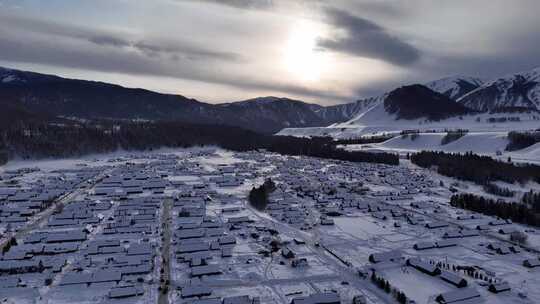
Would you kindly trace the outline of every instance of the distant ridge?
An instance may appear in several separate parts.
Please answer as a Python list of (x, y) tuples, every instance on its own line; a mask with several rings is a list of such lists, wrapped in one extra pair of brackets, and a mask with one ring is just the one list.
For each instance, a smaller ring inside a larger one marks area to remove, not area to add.
[(220, 124), (241, 127), (263, 133), (274, 133), (285, 127), (299, 127), (322, 126), (351, 119), (343, 112), (333, 110), (327, 113), (322, 106), (286, 98), (264, 97), (226, 104), (209, 104), (180, 95), (164, 94), (136, 88), (127, 88), (117, 85), (100, 82), (62, 78), (55, 76), (4, 68), (0, 68), (0, 100), (9, 101), (15, 106), (30, 113), (43, 113), (47, 115), (91, 119), (127, 119), (162, 120), (198, 123)]

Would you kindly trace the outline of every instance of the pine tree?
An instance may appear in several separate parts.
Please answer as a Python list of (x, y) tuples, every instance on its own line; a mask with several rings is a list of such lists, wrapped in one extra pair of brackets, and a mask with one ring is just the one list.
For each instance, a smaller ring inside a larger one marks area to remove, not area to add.
[(386, 293), (390, 293), (391, 289), (389, 282), (385, 280), (384, 283), (384, 289)]

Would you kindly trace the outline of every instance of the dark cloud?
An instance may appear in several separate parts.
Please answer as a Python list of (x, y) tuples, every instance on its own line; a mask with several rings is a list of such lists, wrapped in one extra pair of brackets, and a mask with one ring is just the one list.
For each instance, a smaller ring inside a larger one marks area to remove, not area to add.
[(130, 45), (131, 44), (127, 41), (117, 37), (115, 37), (108, 35), (98, 35), (94, 36), (84, 37), (86, 39), (91, 42), (99, 45), (103, 45), (119, 47), (125, 47)]
[(248, 60), (238, 53), (217, 51), (197, 46), (184, 41), (172, 40), (165, 42), (159, 42), (153, 38), (140, 39), (136, 37), (129, 38), (128, 34), (109, 31), (105, 31), (58, 23), (45, 20), (27, 18), (14, 15), (4, 15), (0, 14), (0, 26), (6, 29), (12, 28), (18, 31), (23, 31), (31, 33), (37, 33), (45, 35), (59, 36), (59, 38), (67, 38), (84, 40), (100, 46), (119, 48), (130, 48), (152, 57), (167, 56), (168, 58), (177, 60), (184, 59), (190, 60), (209, 59), (233, 62), (243, 62)]
[(211, 3), (239, 8), (244, 9), (267, 9), (272, 7), (275, 5), (275, 1), (271, 0), (179, 0), (181, 1), (200, 2), (204, 2)]
[(137, 41), (139, 42), (130, 43), (130, 46), (150, 56), (158, 56), (161, 54), (167, 54), (171, 55), (173, 59), (178, 60), (182, 58), (194, 60), (208, 58), (212, 58), (230, 62), (244, 62), (248, 60), (241, 55), (231, 52), (214, 51), (210, 50), (187, 45), (182, 45), (166, 43), (157, 44), (146, 41)]
[(336, 37), (332, 38), (320, 38), (318, 42), (318, 46), (324, 49), (328, 49), (357, 56), (378, 59), (397, 65), (409, 65), (420, 59), (420, 52), (418, 49), (397, 37), (390, 34), (386, 29), (371, 21), (351, 14), (348, 12), (334, 8), (326, 8), (325, 13), (329, 23), (341, 31), (336, 33)]

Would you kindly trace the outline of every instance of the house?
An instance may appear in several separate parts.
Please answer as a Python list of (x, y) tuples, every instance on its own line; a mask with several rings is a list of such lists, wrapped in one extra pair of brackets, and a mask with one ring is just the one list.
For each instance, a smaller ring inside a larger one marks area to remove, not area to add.
[(320, 223), (321, 225), (330, 226), (331, 226), (335, 224), (333, 219), (329, 218), (321, 218)]
[(205, 296), (209, 296), (212, 294), (212, 290), (210, 287), (201, 285), (189, 285), (191, 286), (186, 286), (182, 288), (181, 293), (181, 297), (184, 298), (200, 297)]
[(39, 272), (43, 271), (44, 267), (42, 263), (36, 259), (31, 260), (20, 260), (22, 261), (14, 260), (10, 260), (6, 261), (4, 260), (0, 260), (0, 274), (4, 273), (11, 274), (30, 273)]
[(489, 291), (494, 293), (498, 293), (506, 291), (510, 291), (511, 289), (510, 285), (506, 282), (503, 282), (499, 283), (494, 283), (489, 285), (488, 289)]
[(151, 244), (147, 243), (144, 243), (140, 244), (131, 244), (129, 248), (128, 247), (127, 255), (151, 255), (153, 254), (153, 250)]
[(540, 260), (538, 259), (527, 259), (529, 260), (525, 260), (523, 263), (524, 266), (530, 268), (540, 267)]
[(239, 207), (227, 207), (222, 209), (222, 213), (229, 213), (238, 212), (242, 209)]
[(192, 267), (191, 270), (191, 277), (200, 277), (206, 275), (214, 275), (221, 274), (222, 272), (218, 265), (214, 265), (213, 264), (209, 265), (200, 266)]
[(236, 244), (236, 238), (233, 236), (224, 236), (219, 238), (219, 244), (221, 245), (225, 245)]
[(446, 239), (444, 240), (440, 240), (436, 242), (437, 246), (437, 248), (444, 248), (456, 246), (458, 245), (457, 241), (450, 239)]
[(45, 238), (45, 242), (48, 243), (53, 243), (74, 242), (81, 242), (86, 240), (87, 236), (85, 232), (79, 231), (70, 231), (66, 232), (48, 233), (47, 233)]
[(382, 220), (387, 220), (388, 218), (388, 216), (383, 212), (373, 212), (372, 215), (375, 218)]
[(459, 304), (460, 302), (467, 301), (466, 304), (477, 303), (481, 303), (481, 297), (477, 290), (473, 288), (464, 288), (444, 293), (437, 296), (435, 300), (441, 304), (447, 304), (454, 303)]
[(121, 281), (122, 277), (122, 273), (120, 271), (110, 270), (99, 270), (93, 273), (76, 273), (78, 272), (67, 273), (62, 279), (62, 281), (58, 284), (62, 286), (64, 285), (87, 284), (96, 283), (113, 282), (117, 283)]
[(504, 235), (508, 235), (519, 231), (515, 228), (511, 227), (507, 227), (499, 229), (499, 233)]
[(112, 287), (108, 294), (108, 297), (112, 299), (124, 298), (143, 295), (144, 293), (144, 289), (133, 286), (122, 286), (118, 287)]
[(440, 278), (445, 281), (459, 288), (461, 288), (466, 287), (468, 283), (465, 279), (458, 275), (454, 273), (449, 271), (443, 270), (442, 272), (441, 270)]
[(422, 272), (430, 275), (433, 276), (437, 275), (441, 273), (441, 270), (436, 266), (432, 264), (427, 263), (418, 258), (411, 258), (407, 260), (407, 265), (411, 266)]
[(389, 261), (393, 262), (397, 261), (401, 259), (401, 253), (398, 251), (387, 251), (389, 252), (375, 253), (374, 253), (369, 256), (369, 261), (373, 263), (385, 262), (389, 262)]
[(488, 225), (477, 225), (476, 229), (482, 231), (489, 230), (492, 228)]
[(459, 231), (449, 231), (444, 233), (443, 238), (461, 238), (462, 236), (461, 232)]
[(14, 277), (6, 277), (4, 278), (0, 277), (0, 289), (5, 288), (11, 288), (18, 287), (21, 281), (20, 278)]
[(300, 297), (292, 299), (291, 304), (340, 304), (340, 298), (339, 294), (331, 292), (326, 292), (324, 293), (318, 293), (310, 295), (306, 297)]
[(228, 219), (228, 223), (234, 224), (243, 223), (249, 223), (254, 221), (247, 216), (240, 216), (238, 217), (232, 217)]
[(498, 254), (505, 255), (512, 253), (514, 251), (508, 246), (495, 243), (492, 243), (487, 246), (487, 248), (496, 251)]
[(221, 251), (221, 256), (222, 258), (227, 257), (232, 257), (232, 248), (222, 248)]
[(202, 228), (196, 228), (194, 229), (183, 229), (176, 233), (175, 234), (178, 239), (185, 239), (200, 238), (204, 237), (206, 233), (206, 229)]
[(295, 244), (299, 245), (303, 245), (307, 243), (305, 241), (300, 239), (295, 238), (292, 240), (296, 243)]
[(258, 298), (251, 298), (247, 295), (242, 295), (244, 296), (237, 296), (227, 297), (223, 298), (223, 304), (253, 304), (258, 301)]
[(222, 304), (222, 302), (221, 298), (206, 298), (208, 299), (203, 299), (193, 300), (188, 303), (190, 304)]
[(435, 248), (437, 247), (436, 243), (432, 242), (420, 242), (416, 244), (412, 247), (416, 250), (423, 250)]
[(196, 242), (192, 242), (188, 243), (182, 242), (177, 248), (176, 252), (179, 253), (190, 253), (202, 251), (206, 251), (210, 250), (210, 244), (206, 242), (202, 241), (198, 241)]
[(462, 237), (470, 237), (479, 236), (479, 232), (471, 229), (460, 230)]
[(426, 224), (425, 223), (425, 227), (429, 229), (435, 229), (447, 227), (449, 226), (448, 223), (442, 222), (431, 222)]
[(498, 220), (491, 221), (490, 220), (489, 225), (494, 226), (496, 226), (508, 224), (508, 222), (504, 220), (500, 219)]

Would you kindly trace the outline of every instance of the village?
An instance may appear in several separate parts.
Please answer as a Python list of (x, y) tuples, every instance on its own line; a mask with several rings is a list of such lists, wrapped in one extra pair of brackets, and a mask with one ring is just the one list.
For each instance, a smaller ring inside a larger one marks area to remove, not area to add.
[[(263, 151), (238, 153), (214, 148), (101, 155), (78, 159), (13, 164), (0, 169), (0, 303), (155, 303), (232, 304), (287, 303), (295, 304), (372, 303), (458, 303), (540, 303), (540, 229), (452, 207), (448, 201), (454, 191), (479, 191), (472, 185), (438, 175), (405, 162), (398, 166), (368, 163), (356, 163), (297, 156), (284, 156)], [(275, 185), (264, 209), (254, 208), (248, 200), (250, 190), (266, 182)], [(514, 232), (524, 236), (521, 243), (510, 237)]]

